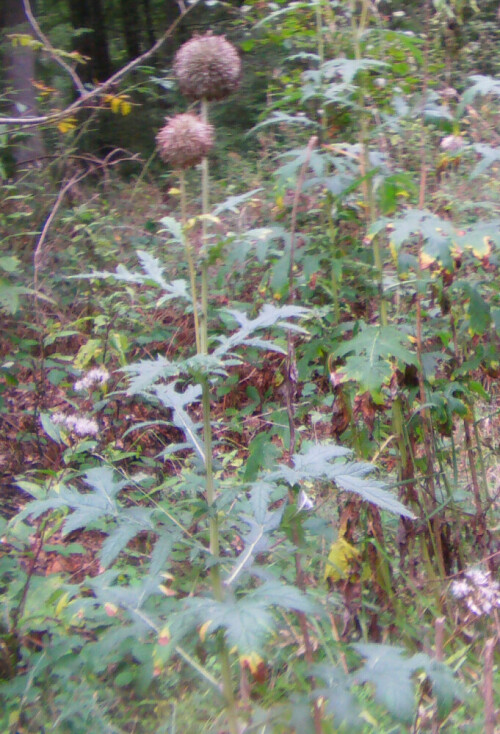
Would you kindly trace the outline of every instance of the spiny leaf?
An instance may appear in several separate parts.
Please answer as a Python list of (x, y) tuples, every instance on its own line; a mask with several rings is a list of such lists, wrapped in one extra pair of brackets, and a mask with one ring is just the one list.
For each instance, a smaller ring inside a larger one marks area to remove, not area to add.
[(248, 134), (252, 133), (266, 126), (273, 124), (296, 124), (306, 126), (313, 126), (317, 127), (318, 123), (308, 118), (304, 115), (298, 115), (294, 116), (281, 112), (275, 111), (271, 113), (269, 118), (259, 123), (250, 130)]
[(188, 607), (196, 612), (200, 622), (208, 624), (208, 631), (215, 631), (223, 627), (229, 646), (236, 647), (241, 652), (259, 652), (263, 647), (265, 640), (273, 629), (273, 616), (269, 605), (265, 600), (252, 598), (251, 593), (240, 599), (228, 598), (222, 602), (205, 599), (190, 599), (187, 603)]
[(326, 701), (326, 711), (334, 716), (335, 729), (339, 731), (357, 731), (363, 727), (363, 721), (360, 716), (361, 711), (359, 705), (350, 690), (352, 683), (351, 677), (339, 668), (326, 664), (314, 665), (309, 674), (325, 682), (326, 688), (317, 687), (314, 695), (323, 696)]
[(252, 564), (255, 556), (267, 550), (269, 546), (269, 544), (265, 526), (256, 522), (251, 518), (242, 518), (250, 527), (250, 532), (243, 536), (242, 540), (244, 544), (244, 549), (239, 555), (237, 560), (228, 576), (223, 583), (227, 586), (233, 584), (240, 574)]
[(176, 241), (182, 244), (184, 240), (183, 230), (181, 223), (174, 218), (166, 216), (168, 217), (163, 217), (160, 221), (160, 223), (172, 236)]
[(454, 238), (454, 243), (460, 250), (471, 249), (474, 256), (481, 259), (490, 255), (493, 245), (500, 246), (500, 219), (493, 219), (493, 220), (481, 222), (470, 226), (464, 231), (457, 232)]
[(168, 359), (158, 355), (155, 360), (142, 360), (126, 367), (121, 370), (131, 376), (127, 394), (134, 395), (145, 391), (159, 380), (168, 377), (177, 376), (179, 373), (179, 366), (170, 362)]
[(84, 476), (86, 481), (99, 495), (108, 499), (111, 505), (111, 498), (113, 498), (128, 484), (128, 480), (118, 479), (116, 474), (111, 467), (103, 466), (88, 469)]
[(357, 671), (356, 678), (360, 683), (372, 683), (375, 687), (375, 698), (389, 710), (392, 715), (405, 722), (411, 722), (414, 714), (415, 700), (415, 690), (411, 677), (413, 670), (408, 658), (403, 657), (404, 653), (403, 648), (367, 643), (352, 646), (367, 660), (361, 670)]
[(311, 150), (307, 147), (298, 149), (290, 150), (283, 154), (282, 157), (291, 158), (287, 163), (278, 168), (275, 174), (281, 179), (286, 180), (296, 175), (306, 161), (310, 169), (314, 172), (316, 176), (323, 176), (327, 162), (322, 153), (315, 150)]
[(275, 581), (267, 581), (252, 592), (252, 598), (266, 601), (268, 604), (303, 612), (307, 614), (313, 614), (318, 612), (317, 608), (311, 600), (301, 590), (294, 586), (288, 585), (277, 580)]
[(500, 148), (491, 146), (486, 144), (480, 144), (478, 143), (473, 145), (474, 150), (482, 157), (482, 160), (478, 162), (470, 175), (471, 180), (481, 174), (491, 166), (500, 161)]
[(353, 492), (359, 495), (362, 499), (375, 505), (380, 508), (413, 520), (416, 516), (398, 500), (386, 489), (386, 485), (380, 481), (362, 479), (354, 473), (349, 472), (350, 467), (349, 463), (344, 469), (339, 468), (338, 472), (334, 472), (334, 481), (342, 490)]
[(271, 494), (274, 489), (274, 485), (265, 481), (258, 481), (253, 484), (252, 485), (250, 497), (250, 502), (256, 522), (260, 523), (264, 523), (268, 513), (268, 509), (270, 501)]
[(494, 77), (485, 75), (473, 75), (468, 78), (473, 82), (473, 85), (466, 90), (458, 107), (456, 112), (457, 116), (461, 115), (466, 106), (471, 104), (474, 99), (477, 95), (481, 95), (485, 96), (490, 94), (495, 96), (500, 97), (500, 80)]
[(223, 627), (229, 645), (237, 647), (241, 653), (260, 652), (265, 641), (274, 628), (274, 620), (271, 607), (276, 605), (313, 614), (317, 609), (302, 592), (294, 587), (288, 586), (277, 581), (270, 581), (251, 591), (243, 597), (237, 598), (228, 595), (224, 601), (217, 601), (199, 597), (186, 600), (186, 609), (197, 617), (198, 623), (207, 625), (207, 629), (212, 632)]
[(128, 270), (125, 266), (121, 265), (117, 266), (115, 272), (105, 271), (97, 271), (79, 276), (70, 276), (74, 277), (90, 279), (97, 278), (113, 278), (116, 280), (139, 284), (147, 284), (151, 283), (163, 289), (165, 293), (162, 297), (163, 301), (175, 298), (184, 298), (189, 300), (190, 296), (187, 289), (186, 281), (179, 279), (175, 280), (170, 283), (163, 278), (163, 272), (164, 268), (161, 264), (159, 260), (147, 252), (139, 250), (137, 253), (143, 267), (144, 273), (134, 273)]
[(340, 76), (346, 84), (351, 84), (356, 76), (360, 71), (374, 69), (380, 69), (387, 68), (388, 64), (382, 61), (366, 58), (357, 60), (341, 58), (330, 60), (323, 64), (322, 70), (326, 78), (330, 79), (336, 76)]
[[(250, 528), (247, 534), (242, 534), (242, 540), (244, 547), (224, 583), (228, 586), (232, 584), (242, 572), (244, 570), (251, 566), (256, 555), (264, 552), (269, 548), (270, 542), (270, 534), (280, 526), (281, 521), (285, 507), (285, 504), (276, 510), (271, 511), (266, 507), (264, 511), (262, 497), (257, 508), (259, 519), (242, 515), (241, 520)], [(265, 486), (265, 482), (257, 483), (257, 487)]]
[(182, 392), (176, 391), (178, 382), (174, 382), (167, 385), (157, 385), (154, 389), (154, 394), (164, 406), (173, 410), (172, 419), (173, 423), (182, 430), (188, 442), (195, 450), (204, 463), (205, 455), (202, 439), (199, 434), (199, 427), (194, 423), (185, 409), (186, 406), (194, 402), (198, 402), (201, 395), (201, 386), (197, 385), (193, 386), (189, 386)]
[(469, 329), (471, 333), (481, 335), (485, 333), (489, 327), (491, 322), (491, 313), (489, 303), (483, 299), (477, 288), (467, 283), (464, 288), (469, 298), (468, 310), (469, 322)]
[(372, 394), (377, 393), (390, 378), (393, 372), (390, 360), (394, 358), (405, 364), (417, 366), (417, 356), (407, 348), (408, 336), (392, 326), (378, 326), (362, 325), (360, 331), (353, 338), (338, 345), (334, 351), (334, 357), (346, 357), (346, 364), (338, 370), (346, 379), (352, 379), (359, 383), (361, 391), (369, 390)]
[(213, 216), (217, 216), (221, 213), (228, 210), (233, 212), (237, 212), (240, 205), (246, 201), (252, 198), (258, 192), (262, 191), (262, 188), (257, 188), (238, 196), (232, 196), (228, 197), (225, 201), (220, 204), (216, 206), (212, 213)]
[(129, 541), (139, 533), (143, 531), (150, 531), (154, 529), (151, 520), (152, 510), (146, 508), (136, 507), (123, 509), (119, 515), (117, 528), (107, 536), (103, 544), (100, 553), (100, 559), (101, 565), (105, 568), (109, 566), (126, 546)]
[(370, 234), (374, 234), (384, 226), (391, 225), (390, 243), (397, 251), (406, 242), (417, 236), (421, 236), (424, 242), (423, 249), (427, 255), (447, 268), (451, 268), (453, 264), (451, 253), (451, 238), (454, 232), (453, 225), (448, 221), (440, 218), (428, 210), (422, 209), (408, 209), (402, 216), (390, 221), (386, 219), (378, 220), (370, 230)]
[(305, 453), (298, 453), (293, 455), (293, 463), (296, 471), (301, 472), (304, 477), (314, 475), (320, 467), (324, 468), (331, 460), (346, 456), (352, 454), (352, 450), (335, 444), (314, 444), (307, 448)]
[(270, 342), (248, 338), (254, 331), (275, 326), (290, 330), (299, 330), (304, 334), (304, 330), (285, 320), (286, 319), (303, 317), (308, 313), (308, 309), (295, 306), (288, 306), (278, 307), (271, 304), (266, 304), (255, 319), (248, 319), (245, 313), (234, 310), (226, 310), (240, 325), (240, 329), (228, 337), (219, 337), (220, 346), (214, 350), (213, 355), (219, 357), (227, 353), (239, 345), (249, 345), (260, 346), (265, 349), (271, 349), (275, 351), (283, 351), (281, 347)]
[(363, 478), (375, 467), (365, 462), (357, 462), (335, 461), (342, 458), (351, 451), (335, 445), (320, 444), (304, 448), (303, 452), (293, 456), (294, 467), (284, 465), (267, 475), (267, 480), (283, 479), (290, 485), (298, 484), (304, 480), (321, 479), (329, 479), (344, 490), (357, 493), (365, 500), (373, 503), (381, 508), (409, 518), (414, 518), (413, 514), (388, 491), (383, 483), (370, 479)]
[(16, 522), (27, 516), (37, 517), (47, 511), (66, 507), (72, 510), (72, 514), (64, 520), (64, 533), (68, 534), (79, 528), (86, 527), (100, 518), (117, 516), (119, 507), (115, 499), (119, 491), (128, 484), (127, 480), (117, 480), (116, 475), (110, 467), (96, 467), (86, 471), (85, 480), (95, 491), (85, 494), (68, 487), (63, 487), (60, 491), (45, 499), (32, 502), (16, 517)]

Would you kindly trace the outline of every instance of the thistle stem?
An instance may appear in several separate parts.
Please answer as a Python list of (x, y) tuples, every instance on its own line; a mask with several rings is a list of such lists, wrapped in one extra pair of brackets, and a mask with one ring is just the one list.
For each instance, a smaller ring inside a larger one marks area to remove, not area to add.
[(200, 353), (200, 329), (198, 313), (198, 301), (196, 281), (196, 272), (192, 252), (192, 248), (187, 231), (187, 208), (185, 178), (185, 174), (182, 169), (179, 173), (181, 208), (181, 218), (186, 256), (188, 263), (191, 289), (195, 334), (196, 347), (197, 353)]
[[(215, 501), (215, 494), (212, 451), (213, 453), (210, 393), (210, 385), (208, 375), (204, 374), (202, 381), (202, 402), (205, 463), (205, 482), (206, 498), (209, 514), (209, 550), (215, 562), (210, 569), (210, 574), (214, 598), (218, 601), (222, 601), (224, 595), (218, 560), (220, 543), (218, 518), (214, 507)], [(208, 243), (209, 179), (208, 159), (204, 157), (201, 164), (202, 176), (201, 288), (201, 316), (199, 345), (197, 349), (199, 355), (208, 355)], [(224, 637), (220, 641), (219, 658), (221, 670), (223, 694), (226, 701), (226, 714), (230, 734), (239, 734), (239, 728), (231, 673), (229, 655)], [(208, 124), (208, 104), (206, 99), (201, 100), (201, 119)]]

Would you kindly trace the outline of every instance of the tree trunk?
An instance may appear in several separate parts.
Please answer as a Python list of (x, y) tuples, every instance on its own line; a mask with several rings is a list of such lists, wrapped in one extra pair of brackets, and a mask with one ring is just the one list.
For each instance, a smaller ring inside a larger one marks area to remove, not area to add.
[(120, 0), (122, 23), (123, 30), (128, 59), (132, 60), (138, 57), (141, 52), (141, 25), (138, 10), (137, 0)]
[[(28, 46), (14, 46), (7, 41), (3, 55), (5, 79), (8, 92), (8, 98), (11, 104), (11, 111), (14, 116), (32, 116), (38, 114), (36, 92), (33, 82), (35, 75), (35, 52)], [(40, 129), (35, 127), (23, 133), (22, 140), (16, 141), (13, 150), (14, 161), (17, 167), (29, 163), (35, 163), (44, 155), (45, 149)], [(8, 33), (31, 33), (24, 11), (22, 0), (8, 0), (3, 10), (1, 19), (4, 30)]]
[(149, 45), (152, 46), (156, 43), (156, 37), (154, 32), (150, 4), (150, 0), (142, 0), (143, 7), (144, 11), (145, 23), (146, 31)]
[(93, 83), (106, 80), (112, 73), (112, 67), (109, 52), (106, 24), (101, 0), (68, 0), (72, 25), (76, 29), (86, 28), (90, 30), (77, 36), (74, 45), (75, 50), (88, 58), (87, 63), (78, 65), (77, 72), (84, 83)]

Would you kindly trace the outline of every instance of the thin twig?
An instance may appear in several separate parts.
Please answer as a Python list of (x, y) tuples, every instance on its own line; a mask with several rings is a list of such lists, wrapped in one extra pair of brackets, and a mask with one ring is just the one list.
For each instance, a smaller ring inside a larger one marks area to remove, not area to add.
[(33, 14), (29, 0), (23, 0), (23, 5), (26, 16), (34, 32), (44, 45), (44, 49), (56, 63), (60, 65), (71, 77), (80, 95), (84, 95), (86, 92), (84, 85), (72, 67), (68, 64), (59, 56), (46, 35), (42, 31)]

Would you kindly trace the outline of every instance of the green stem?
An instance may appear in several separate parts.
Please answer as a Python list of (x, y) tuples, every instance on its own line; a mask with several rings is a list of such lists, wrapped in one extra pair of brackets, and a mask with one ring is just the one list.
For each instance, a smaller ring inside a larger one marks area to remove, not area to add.
[[(361, 111), (359, 141), (361, 150), (360, 163), (360, 171), (362, 179), (362, 189), (367, 215), (367, 220), (371, 225), (376, 219), (375, 204), (371, 180), (367, 175), (370, 169), (369, 152), (369, 121), (366, 113), (365, 98), (363, 89), (364, 79), (362, 75), (359, 90), (359, 103)], [(372, 241), (372, 246), (375, 268), (377, 273), (378, 289), (378, 295), (381, 326), (388, 326), (387, 305), (384, 295), (383, 280), (383, 261), (380, 243), (376, 234)], [(362, 0), (361, 12), (359, 22), (356, 24), (356, 1), (352, 0), (351, 5), (351, 27), (355, 57), (358, 62), (362, 59), (362, 52), (360, 39), (364, 32), (368, 21), (369, 5), (368, 0)]]
[[(209, 542), (210, 552), (215, 562), (211, 567), (210, 574), (214, 599), (222, 602), (224, 594), (218, 561), (220, 544), (218, 519), (216, 514), (213, 466), (213, 450), (211, 416), (210, 387), (209, 378), (205, 375), (202, 381), (202, 402), (205, 461), (205, 477), (206, 499), (209, 510)], [(201, 316), (199, 346), (197, 343), (198, 355), (208, 355), (208, 247), (209, 179), (208, 158), (202, 159), (202, 205), (201, 262)], [(219, 658), (221, 669), (223, 693), (226, 701), (226, 714), (230, 734), (238, 734), (239, 730), (236, 705), (233, 688), (229, 656), (225, 640), (222, 637), (220, 641)], [(208, 102), (204, 98), (201, 102), (201, 117), (204, 122), (208, 124)]]
[(196, 274), (191, 245), (187, 231), (187, 209), (185, 179), (185, 174), (182, 169), (179, 173), (181, 205), (181, 217), (185, 249), (188, 264), (190, 280), (194, 320), (196, 347), (197, 353), (200, 353), (200, 328), (198, 314), (198, 302), (196, 280)]

